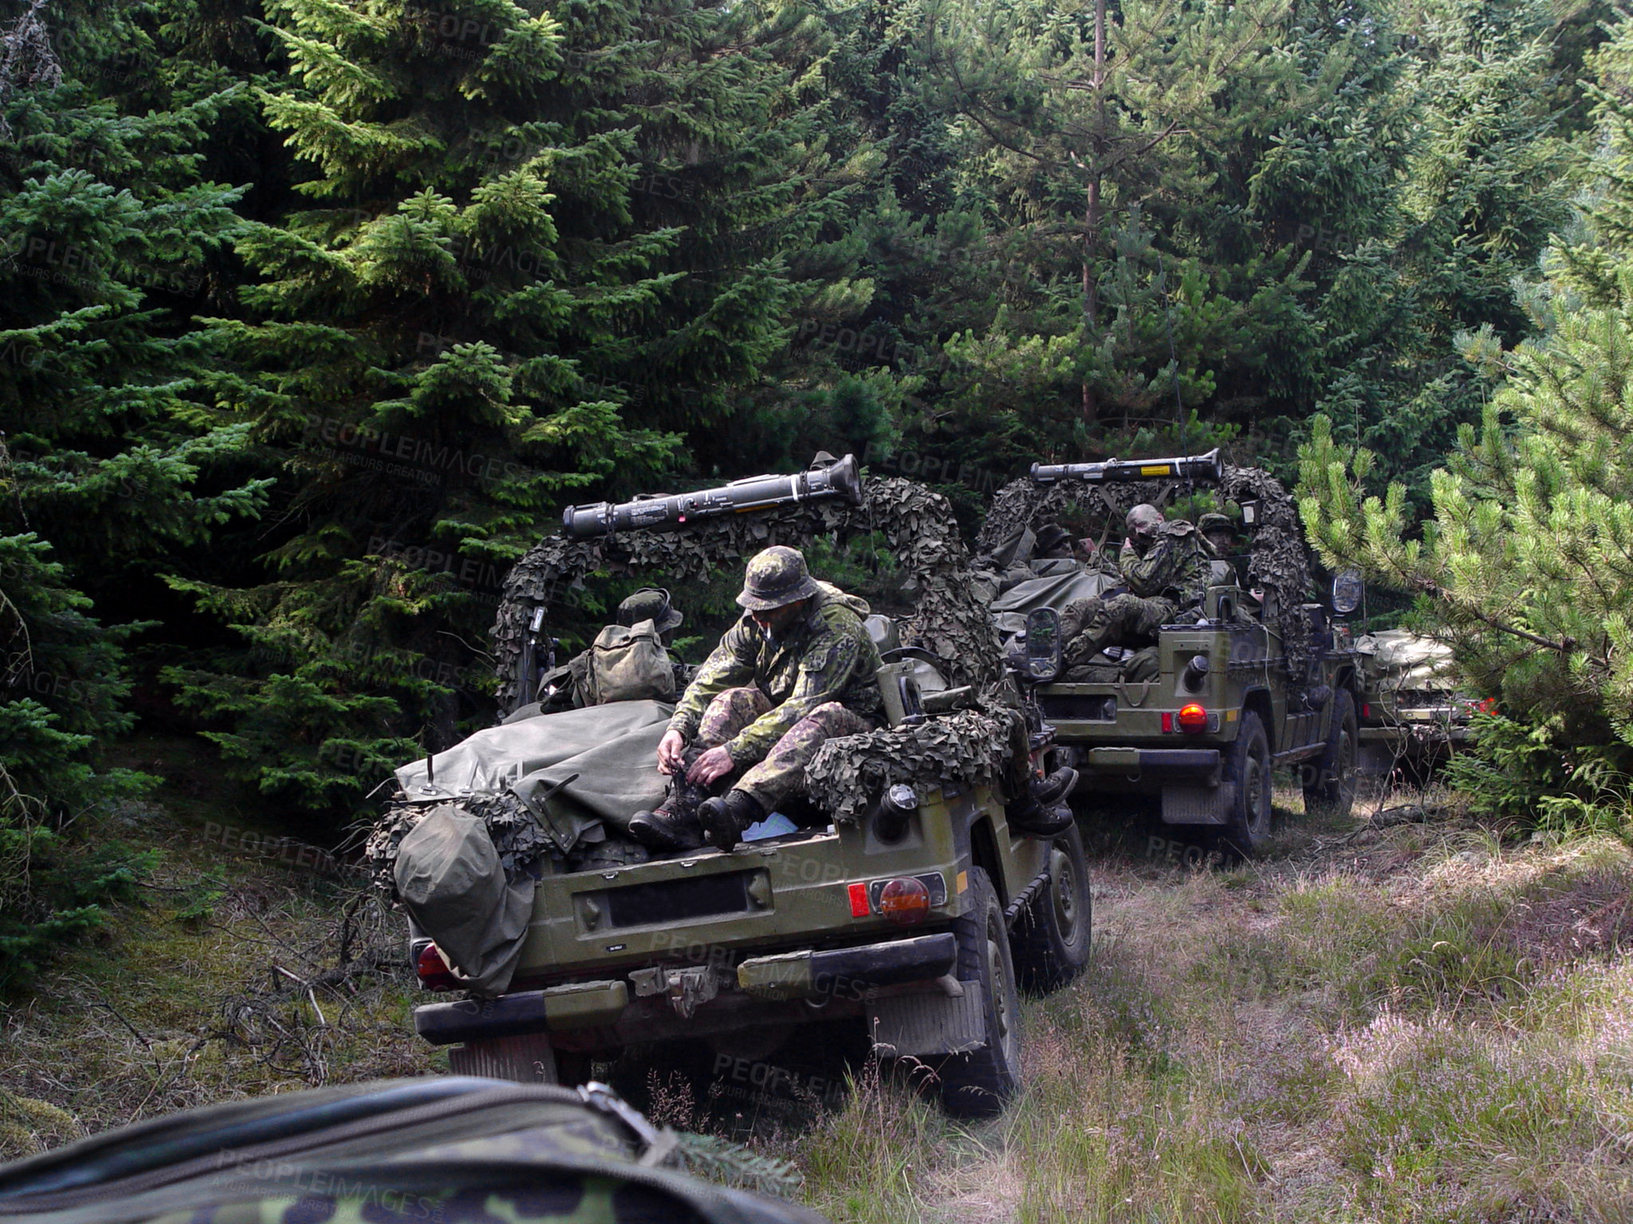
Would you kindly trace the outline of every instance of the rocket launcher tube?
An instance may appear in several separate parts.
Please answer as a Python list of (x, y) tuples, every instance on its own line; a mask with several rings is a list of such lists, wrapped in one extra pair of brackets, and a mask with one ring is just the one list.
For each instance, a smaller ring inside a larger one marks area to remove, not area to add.
[(862, 503), (862, 488), (854, 454), (835, 461), (822, 457), (807, 471), (792, 475), (769, 474), (740, 479), (722, 487), (672, 495), (643, 497), (622, 503), (601, 502), (567, 507), (563, 514), (563, 531), (569, 538), (582, 539), (624, 531), (673, 527), (701, 519), (841, 496), (856, 506)]
[(1222, 480), (1224, 474), (1218, 448), (1201, 455), (1125, 461), (1114, 459), (1099, 462), (1056, 464), (1032, 464), (1030, 471), (1032, 480), (1039, 485), (1051, 485), (1067, 480), (1078, 480), (1089, 483), (1120, 483), (1153, 479), (1178, 478)]

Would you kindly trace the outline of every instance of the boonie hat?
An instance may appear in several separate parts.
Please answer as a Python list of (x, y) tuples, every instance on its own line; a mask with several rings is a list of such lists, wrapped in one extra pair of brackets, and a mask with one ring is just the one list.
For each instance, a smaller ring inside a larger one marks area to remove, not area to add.
[(744, 589), (736, 598), (737, 604), (751, 611), (765, 611), (777, 608), (819, 594), (820, 587), (809, 574), (804, 557), (798, 550), (784, 546), (772, 546), (755, 555), (746, 566)]

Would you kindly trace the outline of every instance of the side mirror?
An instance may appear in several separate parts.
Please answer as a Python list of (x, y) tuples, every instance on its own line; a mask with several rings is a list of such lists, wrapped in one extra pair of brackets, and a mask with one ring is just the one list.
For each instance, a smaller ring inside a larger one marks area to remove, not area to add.
[(1025, 626), (1025, 670), (1027, 678), (1038, 683), (1046, 683), (1054, 680), (1060, 674), (1063, 658), (1063, 647), (1059, 614), (1052, 608), (1038, 608), (1027, 614)]
[(1335, 576), (1332, 584), (1331, 603), (1334, 611), (1341, 615), (1347, 615), (1354, 612), (1361, 604), (1364, 593), (1364, 585), (1360, 572), (1353, 568), (1342, 571)]

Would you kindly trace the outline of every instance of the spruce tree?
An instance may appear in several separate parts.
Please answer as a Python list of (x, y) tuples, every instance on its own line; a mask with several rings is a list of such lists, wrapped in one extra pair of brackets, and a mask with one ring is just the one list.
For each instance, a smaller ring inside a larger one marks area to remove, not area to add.
[(128, 11), (58, 11), (36, 1), (0, 29), (0, 234), (5, 235), (0, 284), (7, 305), (0, 340), (0, 916), (0, 983), (36, 965), (54, 943), (96, 926), (99, 900), (130, 885), (135, 861), (92, 852), (109, 805), (143, 794), (156, 779), (102, 765), (110, 741), (130, 730), (126, 644), (138, 625), (122, 624), (153, 590), (150, 572), (180, 550), (206, 543), (220, 523), (258, 510), (265, 482), (239, 480), (230, 465), (244, 445), (245, 426), (221, 423), (201, 394), (197, 378), (210, 333), (190, 317), (208, 294), (221, 250), (235, 232), (237, 189), (209, 181), (198, 166), (206, 131), (233, 103), (232, 92), (203, 90), (174, 103), (147, 28)]
[(793, 306), (813, 291), (790, 270), (787, 252), (820, 238), (827, 189), (813, 178), (825, 164), (766, 47), (803, 37), (800, 15), (690, 2), (571, 4), (536, 13), (502, 0), (279, 1), (267, 24), (289, 58), (287, 80), (259, 93), (266, 117), (293, 160), (293, 195), (284, 216), (252, 226), (237, 248), (259, 280), (240, 291), (246, 317), (217, 321), (231, 339), (212, 391), (283, 463), (278, 525), (262, 555), (269, 580), (252, 588), (174, 579), (243, 634), (247, 648), (168, 675), (216, 726), (207, 733), (270, 797), (327, 812), (355, 805), (387, 768), (424, 747), (440, 746), (488, 716), (478, 655), (509, 564), (557, 521), (563, 503), (647, 489), (690, 439), (712, 457), (740, 454), (757, 421), (743, 402), (789, 339)]

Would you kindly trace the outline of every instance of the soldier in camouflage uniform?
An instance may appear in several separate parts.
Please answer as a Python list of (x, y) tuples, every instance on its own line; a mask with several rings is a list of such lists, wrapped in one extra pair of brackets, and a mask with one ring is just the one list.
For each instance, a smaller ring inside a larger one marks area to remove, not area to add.
[(1129, 510), (1126, 520), (1128, 534), (1119, 557), (1119, 570), (1128, 591), (1108, 598), (1092, 597), (1071, 601), (1061, 613), (1061, 630), (1067, 664), (1084, 664), (1108, 645), (1143, 645), (1154, 640), (1159, 626), (1171, 622), (1182, 609), (1200, 607), (1206, 591), (1214, 551), (1191, 523), (1182, 520), (1168, 522), (1155, 506), (1143, 502)]
[[(683, 695), (658, 750), (658, 767), (676, 780), (669, 797), (656, 811), (639, 813), (630, 821), (629, 834), (652, 848), (666, 851), (694, 849), (706, 839), (725, 851), (735, 847), (743, 830), (762, 819), (802, 786), (805, 768), (825, 739), (869, 731), (881, 723), (882, 702), (875, 674), (881, 660), (862, 623), (868, 604), (810, 576), (800, 551), (777, 545), (750, 560), (738, 602), (746, 611), (700, 668)], [(708, 787), (730, 775), (738, 775), (725, 796), (704, 797)]]

